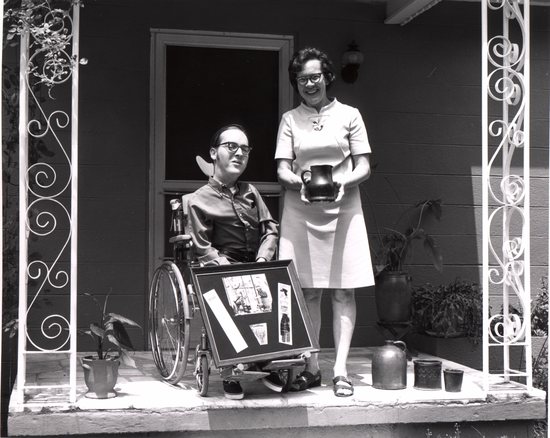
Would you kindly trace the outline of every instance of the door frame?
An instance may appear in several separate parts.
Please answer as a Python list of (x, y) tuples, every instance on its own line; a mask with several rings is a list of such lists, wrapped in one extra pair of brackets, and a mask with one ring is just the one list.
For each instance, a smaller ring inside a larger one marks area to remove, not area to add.
[[(182, 193), (192, 192), (204, 184), (205, 180), (169, 180), (165, 179), (166, 131), (166, 47), (175, 45), (179, 46), (277, 51), (279, 56), (279, 117), (293, 106), (293, 90), (287, 78), (287, 67), (294, 49), (294, 37), (289, 35), (277, 35), (186, 30), (153, 29), (151, 31), (150, 100), (150, 153), (149, 176), (149, 240), (148, 244), (149, 282), (155, 267), (159, 265), (164, 256), (164, 226), (167, 213), (164, 201), (165, 196), (172, 193), (176, 196)], [(267, 196), (279, 196), (280, 187), (277, 182), (253, 182), (261, 193)]]

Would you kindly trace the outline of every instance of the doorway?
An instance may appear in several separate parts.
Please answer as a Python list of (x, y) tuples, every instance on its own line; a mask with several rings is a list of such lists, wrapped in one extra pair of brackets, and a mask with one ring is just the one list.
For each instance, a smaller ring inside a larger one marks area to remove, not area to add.
[(240, 123), (247, 129), (255, 152), (242, 179), (253, 182), (263, 195), (274, 217), (278, 217), (278, 209), (280, 188), (277, 182), (274, 155), (277, 130), (281, 114), (292, 107), (293, 91), (287, 78), (287, 66), (293, 51), (293, 37), (286, 35), (247, 34), (153, 29), (151, 41), (151, 126), (149, 216), (149, 279), (153, 270), (170, 252), (167, 240), (169, 229), (169, 201), (204, 185), (207, 179), (194, 161), (197, 154), (208, 160), (208, 146), (211, 135), (220, 127), (229, 123)]

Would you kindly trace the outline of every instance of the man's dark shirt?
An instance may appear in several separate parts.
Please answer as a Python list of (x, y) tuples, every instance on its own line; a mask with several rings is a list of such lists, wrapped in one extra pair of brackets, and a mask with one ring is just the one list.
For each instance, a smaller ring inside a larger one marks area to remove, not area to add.
[(251, 253), (255, 256), (252, 261), (262, 258), (269, 260), (273, 258), (276, 250), (278, 237), (278, 224), (272, 217), (264, 202), (256, 188), (250, 184), (239, 181), (235, 186), (235, 193), (211, 177), (207, 185), (200, 188), (188, 198), (188, 210), (190, 230), (195, 247), (195, 252), (200, 262), (209, 263), (225, 264), (229, 262), (223, 252), (233, 253)]

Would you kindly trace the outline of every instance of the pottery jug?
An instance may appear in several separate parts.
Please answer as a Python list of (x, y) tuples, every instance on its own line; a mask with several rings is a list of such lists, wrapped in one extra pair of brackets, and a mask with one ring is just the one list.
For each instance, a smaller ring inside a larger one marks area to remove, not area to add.
[(312, 165), (309, 170), (304, 170), (301, 175), (302, 180), (306, 188), (306, 198), (312, 202), (327, 202), (334, 201), (336, 197), (335, 188), (332, 177), (332, 165)]
[(372, 373), (373, 387), (379, 389), (404, 389), (407, 385), (407, 369), (406, 344), (401, 341), (396, 341), (386, 340), (384, 346), (376, 348), (372, 361)]

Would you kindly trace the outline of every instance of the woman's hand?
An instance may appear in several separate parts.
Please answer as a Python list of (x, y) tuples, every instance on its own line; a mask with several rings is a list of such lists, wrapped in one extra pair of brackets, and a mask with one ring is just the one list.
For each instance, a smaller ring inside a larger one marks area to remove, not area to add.
[(306, 188), (306, 187), (303, 183), (301, 186), (300, 193), (301, 198), (302, 202), (303, 202), (308, 205), (312, 203), (307, 199)]
[(303, 183), (300, 177), (293, 172), (292, 167), (292, 160), (286, 159), (277, 159), (277, 173), (278, 179), (282, 186), (288, 190), (292, 190), (301, 191), (303, 188)]
[(336, 196), (335, 200), (332, 202), (338, 202), (343, 198), (345, 191), (345, 184), (339, 181), (334, 181), (335, 192)]

